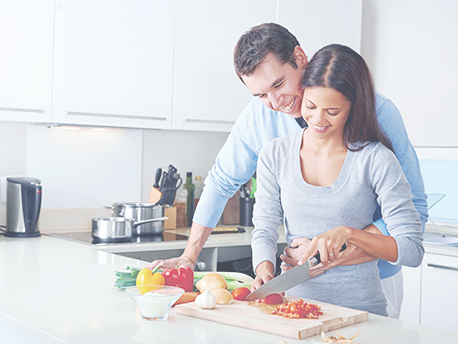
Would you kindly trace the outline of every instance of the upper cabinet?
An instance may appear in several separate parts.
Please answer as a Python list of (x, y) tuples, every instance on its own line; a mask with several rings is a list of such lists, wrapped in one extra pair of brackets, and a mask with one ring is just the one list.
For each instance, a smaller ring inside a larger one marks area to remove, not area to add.
[(239, 0), (223, 1), (201, 0), (44, 0), (39, 2), (31, 0), (2, 1), (0, 9), (0, 120), (4, 120), (134, 128), (195, 130), (228, 132), (252, 96), (236, 75), (233, 64), (233, 51), (240, 36), (252, 27), (267, 22), (279, 22), (297, 36), (307, 54), (311, 55), (322, 46), (334, 42), (346, 44), (360, 51), (362, 0), (321, 0)]
[(336, 43), (346, 45), (360, 53), (361, 47), (362, 5), (363, 0), (322, 0), (318, 1), (314, 0), (278, 0), (278, 14), (277, 22), (285, 27), (296, 36), (304, 50), (310, 60), (319, 49), (329, 44)]
[(54, 75), (53, 112), (52, 122), (78, 124), (171, 129), (175, 10), (175, 1), (126, 0), (57, 0), (56, 15)]
[(220, 131), (230, 131), (233, 124), (251, 98), (251, 94), (236, 75), (233, 64), (233, 51), (240, 36), (251, 27), (266, 22), (274, 22), (276, 14), (276, 0), (240, 0), (222, 1), (200, 0), (177, 0), (174, 89), (173, 96), (173, 129), (182, 129)]
[(54, 18), (54, 0), (35, 1), (31, 0), (16, 0), (14, 1), (1, 1), (0, 7), (0, 119), (12, 121), (43, 122), (49, 122), (51, 118), (53, 46)]

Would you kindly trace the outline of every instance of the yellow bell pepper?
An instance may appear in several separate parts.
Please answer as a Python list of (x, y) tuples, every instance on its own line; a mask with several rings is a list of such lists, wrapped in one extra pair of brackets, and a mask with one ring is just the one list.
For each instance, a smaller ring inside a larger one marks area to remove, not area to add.
[(136, 285), (142, 295), (152, 290), (157, 289), (153, 286), (165, 285), (165, 280), (163, 276), (160, 272), (155, 272), (160, 268), (158, 267), (152, 271), (152, 270), (145, 268), (140, 271), (137, 276), (136, 281)]

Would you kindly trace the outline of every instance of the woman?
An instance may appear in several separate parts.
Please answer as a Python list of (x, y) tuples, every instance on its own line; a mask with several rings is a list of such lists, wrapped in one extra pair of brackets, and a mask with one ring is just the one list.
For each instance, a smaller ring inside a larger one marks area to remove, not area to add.
[[(348, 47), (334, 44), (325, 47), (318, 51), (307, 66), (303, 78), (304, 92), (301, 113), (309, 128), (272, 141), (261, 150), (257, 168), (258, 184), (253, 222), (255, 226), (252, 243), (253, 263), (257, 275), (253, 289), (272, 278), (275, 267), (276, 243), (278, 239), (278, 226), (284, 221), (288, 244), (295, 238), (306, 237), (313, 240), (302, 258), (300, 264), (319, 251), (324, 265), (336, 259), (343, 244), (354, 245), (374, 256), (398, 264), (410, 266), (420, 266), (424, 252), (422, 228), (419, 215), (413, 204), (410, 187), (391, 148), (391, 144), (379, 127), (375, 112), (375, 91), (368, 67), (361, 56)], [(381, 289), (376, 260), (361, 264), (335, 267), (288, 290), (288, 294), (362, 310), (386, 316), (386, 299)], [(391, 237), (366, 233), (361, 230), (371, 223), (377, 204), (381, 205), (382, 215)]]

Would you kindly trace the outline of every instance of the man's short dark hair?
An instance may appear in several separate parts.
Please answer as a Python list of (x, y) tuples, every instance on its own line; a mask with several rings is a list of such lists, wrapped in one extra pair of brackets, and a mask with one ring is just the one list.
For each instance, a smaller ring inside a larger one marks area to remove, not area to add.
[(295, 36), (282, 26), (275, 23), (267, 23), (254, 27), (242, 35), (237, 44), (234, 51), (234, 64), (236, 72), (241, 80), (243, 75), (250, 76), (264, 60), (268, 54), (272, 54), (276, 58), (283, 64), (290, 63), (296, 69), (298, 68), (293, 54), (295, 46), (301, 46)]

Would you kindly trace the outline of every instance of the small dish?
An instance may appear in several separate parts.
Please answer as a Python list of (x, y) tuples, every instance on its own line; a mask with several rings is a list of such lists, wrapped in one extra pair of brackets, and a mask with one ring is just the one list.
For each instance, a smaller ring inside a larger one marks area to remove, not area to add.
[(137, 304), (140, 310), (140, 314), (144, 319), (154, 321), (163, 321), (167, 320), (170, 307), (184, 294), (184, 289), (171, 286), (158, 285), (154, 286), (142, 286), (142, 288), (147, 288), (151, 290), (141, 295), (140, 289), (136, 286), (126, 288), (125, 291)]

